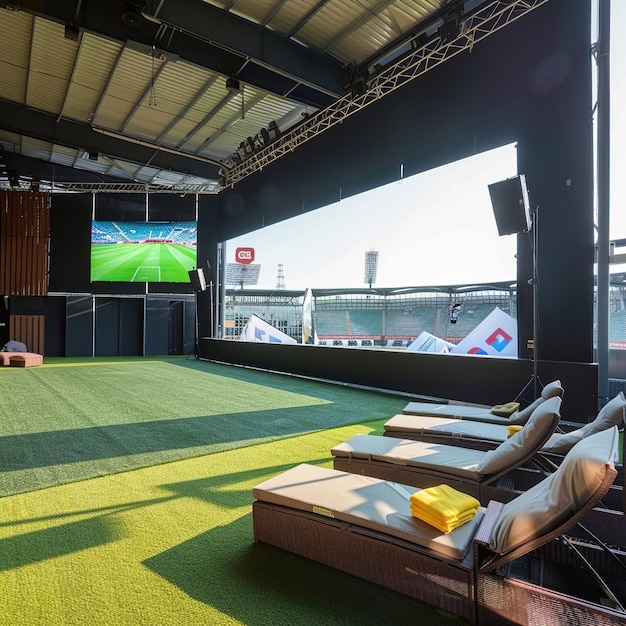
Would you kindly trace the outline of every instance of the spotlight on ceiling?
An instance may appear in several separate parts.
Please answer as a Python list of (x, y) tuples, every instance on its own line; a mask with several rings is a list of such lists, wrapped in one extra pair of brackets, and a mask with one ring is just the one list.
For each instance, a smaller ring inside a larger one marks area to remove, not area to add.
[(449, 43), (458, 38), (461, 32), (461, 26), (463, 15), (462, 9), (458, 9), (449, 12), (443, 19), (443, 23), (439, 29), (439, 35), (442, 43)]
[(16, 170), (9, 169), (7, 172), (8, 177), (10, 185), (13, 188), (20, 188), (20, 185), (19, 176)]
[(268, 131), (270, 139), (270, 141), (273, 141), (281, 136), (281, 132), (276, 122), (275, 121), (271, 121), (268, 126)]
[(244, 149), (246, 154), (249, 155), (253, 153), (256, 149), (256, 146), (254, 141), (252, 137), (247, 137), (246, 141), (244, 143)]
[(240, 84), (238, 80), (233, 78), (228, 78), (226, 81), (226, 89), (232, 92), (239, 92), (240, 90)]

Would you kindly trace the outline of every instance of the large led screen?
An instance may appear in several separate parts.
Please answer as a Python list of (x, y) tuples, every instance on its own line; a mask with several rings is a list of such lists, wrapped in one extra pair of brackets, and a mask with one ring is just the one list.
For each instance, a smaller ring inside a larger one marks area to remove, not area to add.
[(91, 226), (90, 278), (92, 282), (142, 282), (157, 283), (161, 282), (178, 283), (190, 282), (188, 272), (197, 266), (197, 221), (149, 221), (145, 222), (133, 221), (111, 221), (93, 220)]

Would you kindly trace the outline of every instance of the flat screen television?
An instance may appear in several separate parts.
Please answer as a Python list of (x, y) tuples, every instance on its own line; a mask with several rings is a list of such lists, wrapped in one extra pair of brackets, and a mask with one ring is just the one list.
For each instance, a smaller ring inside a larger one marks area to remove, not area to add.
[(91, 226), (90, 282), (103, 282), (190, 283), (189, 272), (197, 266), (197, 221), (113, 221), (93, 220)]

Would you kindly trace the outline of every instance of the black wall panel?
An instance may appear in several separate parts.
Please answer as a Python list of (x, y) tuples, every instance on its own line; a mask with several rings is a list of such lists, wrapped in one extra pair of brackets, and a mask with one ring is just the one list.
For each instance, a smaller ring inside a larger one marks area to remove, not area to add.
[(45, 326), (45, 356), (65, 356), (66, 340), (66, 298), (61, 296), (49, 296), (45, 298), (44, 306)]
[(8, 301), (6, 306), (4, 296), (0, 302), (0, 347), (6, 345), (4, 344), (12, 338), (9, 336), (10, 326), (10, 321), (9, 314)]
[[(200, 345), (202, 358), (316, 378), (396, 391), (436, 398), (453, 399), (492, 405), (512, 400), (522, 391), (533, 373), (532, 363), (528, 360), (485, 357), (361, 349), (357, 350), (325, 346), (274, 344), (255, 342), (222, 341), (215, 339), (200, 339)], [(573, 421), (586, 421), (597, 413), (597, 365), (584, 363), (550, 362), (539, 362), (538, 373), (543, 384), (559, 379), (566, 390), (562, 410), (565, 419)]]
[(56, 292), (81, 293), (87, 293), (91, 292), (90, 277), (90, 239), (93, 196), (89, 194), (53, 194), (51, 203), (50, 220), (51, 224), (50, 243), (49, 291)]
[(100, 220), (141, 221), (146, 220), (147, 194), (143, 193), (116, 193), (114, 194), (96, 194), (95, 199), (95, 219)]
[(45, 298), (41, 296), (10, 296), (9, 301), (9, 310), (11, 315), (43, 315)]
[(72, 357), (93, 356), (93, 338), (94, 334), (93, 325), (94, 320), (93, 315), (93, 298), (90, 296), (68, 296), (66, 303), (66, 343), (65, 356)]
[(173, 194), (150, 194), (148, 197), (148, 219), (154, 221), (180, 220), (189, 221), (194, 221), (196, 218), (196, 198), (195, 194), (185, 194), (181, 195)]
[(162, 295), (147, 298), (145, 316), (145, 355), (189, 354), (193, 351), (195, 322), (195, 306), (193, 297), (176, 298), (172, 296)]
[(143, 356), (143, 333), (143, 299), (135, 298), (117, 298), (97, 297), (95, 301), (95, 356)]
[(142, 356), (144, 343), (144, 299), (134, 298), (119, 299), (119, 323), (118, 346), (118, 352), (120, 356)]
[(119, 356), (119, 324), (120, 320), (119, 299), (100, 297), (95, 299), (95, 356)]
[(169, 308), (170, 304), (168, 300), (162, 299), (148, 298), (146, 302), (145, 343), (145, 355), (167, 355), (169, 352), (169, 330), (168, 326), (169, 316)]

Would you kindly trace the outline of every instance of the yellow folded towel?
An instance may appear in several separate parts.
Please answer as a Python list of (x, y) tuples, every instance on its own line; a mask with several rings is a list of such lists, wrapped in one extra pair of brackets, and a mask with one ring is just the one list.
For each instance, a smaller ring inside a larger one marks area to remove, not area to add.
[(507, 427), (507, 431), (508, 437), (510, 437), (521, 430), (523, 426), (521, 425), (508, 425)]
[(520, 403), (516, 402), (508, 402), (508, 403), (492, 406), (491, 412), (496, 415), (506, 417), (510, 416), (514, 413), (519, 410)]
[(442, 522), (441, 519), (431, 515), (425, 510), (411, 505), (411, 512), (412, 516), (436, 528), (445, 534), (446, 534), (472, 519), (476, 513), (477, 509), (471, 509), (453, 518), (449, 518), (446, 522)]
[(459, 525), (468, 521), (474, 516), (480, 504), (478, 500), (445, 484), (441, 484), (415, 492), (410, 497), (410, 506), (412, 515), (434, 526), (445, 533), (449, 532)]
[(476, 498), (455, 489), (446, 484), (443, 484), (419, 490), (410, 496), (410, 503), (416, 506), (427, 509), (444, 521), (449, 518), (454, 517), (470, 509), (476, 508), (481, 505)]

